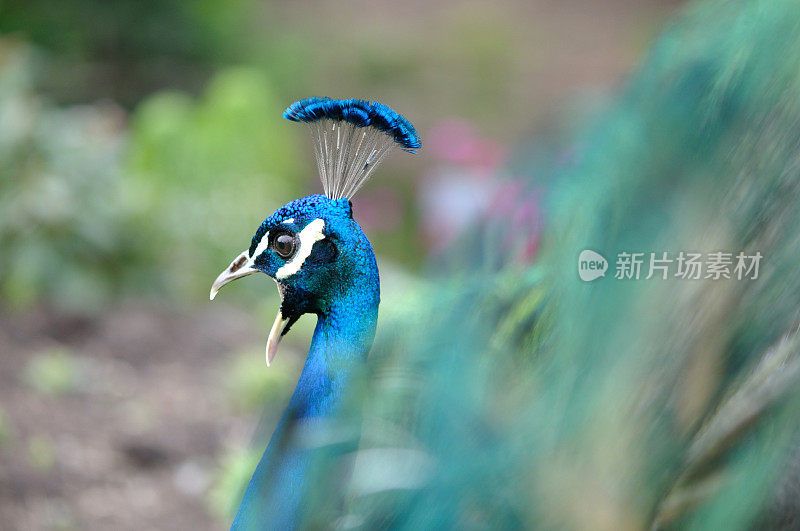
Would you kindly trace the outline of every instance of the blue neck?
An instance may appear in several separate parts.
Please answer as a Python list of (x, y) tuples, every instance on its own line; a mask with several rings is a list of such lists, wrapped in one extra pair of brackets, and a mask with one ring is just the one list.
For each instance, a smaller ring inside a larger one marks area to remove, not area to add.
[(359, 304), (359, 297), (348, 300), (343, 300), (327, 313), (319, 316), (308, 356), (297, 386), (288, 405), (287, 413), (296, 419), (300, 419), (329, 416), (337, 410), (354, 369), (365, 361), (373, 341), (377, 319), (377, 301), (367, 309), (363, 303)]
[(231, 529), (287, 529), (297, 525), (298, 508), (305, 487), (303, 483), (313, 450), (300, 448), (295, 444), (299, 427), (313, 428), (316, 423), (332, 416), (339, 410), (346, 390), (355, 370), (365, 361), (374, 338), (379, 302), (379, 284), (376, 268), (365, 282), (356, 282), (350, 290), (337, 296), (336, 302), (319, 315), (308, 356), (297, 386), (278, 426), (249, 484)]

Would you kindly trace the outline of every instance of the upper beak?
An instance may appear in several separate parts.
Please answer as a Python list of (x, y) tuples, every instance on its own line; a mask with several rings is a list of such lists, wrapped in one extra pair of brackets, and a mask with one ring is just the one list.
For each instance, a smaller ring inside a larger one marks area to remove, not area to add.
[(243, 251), (237, 258), (233, 260), (229, 267), (224, 270), (216, 279), (212, 285), (210, 292), (210, 300), (213, 300), (221, 287), (235, 279), (255, 273), (259, 270), (249, 263), (249, 256), (248, 251)]

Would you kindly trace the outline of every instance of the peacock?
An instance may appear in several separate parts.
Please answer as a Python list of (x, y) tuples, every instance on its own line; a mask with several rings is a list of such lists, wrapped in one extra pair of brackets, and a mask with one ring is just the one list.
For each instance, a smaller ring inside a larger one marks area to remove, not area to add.
[[(335, 124), (413, 150), (420, 146), (411, 126), (398, 117), (398, 129), (368, 125), (368, 103), (354, 111), (340, 103), (300, 102), (289, 108), (288, 117), (311, 123), (327, 197), (315, 196), (288, 205), (266, 220), (250, 246), (215, 283), (215, 287), (257, 269), (281, 279), (283, 302), (267, 347), (267, 360), (299, 308), (319, 311), (330, 299), (309, 304), (307, 294), (325, 284), (352, 306), (345, 323), (320, 316), (306, 368), (318, 376), (322, 350), (337, 383), (311, 384), (331, 400), (322, 401), (301, 382), (246, 493), (233, 526), (245, 528), (438, 529), (800, 529), (800, 303), (800, 163), (800, 4), (795, 0), (710, 0), (687, 4), (669, 24), (615, 95), (556, 143), (551, 155), (532, 157), (523, 142), (507, 172), (521, 183), (513, 201), (478, 221), (384, 311), (366, 364), (363, 358), (373, 340), (378, 293), (375, 265), (329, 271), (322, 265), (338, 252), (325, 241), (331, 229), (351, 228), (350, 236), (336, 235), (372, 256), (342, 194), (351, 171), (370, 172), (369, 154), (353, 167), (352, 142), (330, 143)], [(622, 256), (651, 256), (676, 268), (679, 255), (687, 254), (763, 256), (758, 274), (742, 280), (730, 275), (680, 278), (674, 269), (648, 276), (645, 261), (641, 278), (616, 274)], [(517, 231), (513, 213), (541, 201), (545, 230), (535, 260), (515, 252), (531, 235)], [(580, 255), (586, 251), (608, 262), (597, 278), (580, 277)], [(292, 408), (324, 413), (306, 423)], [(273, 254), (255, 264), (253, 257), (267, 248)], [(296, 239), (313, 219), (323, 220)], [(343, 163), (338, 152), (330, 147), (346, 146)]]
[(247, 488), (233, 524), (234, 529), (285, 529), (297, 526), (304, 491), (309, 487), (306, 479), (312, 453), (301, 447), (313, 434), (327, 428), (324, 421), (339, 412), (341, 404), (359, 366), (364, 363), (374, 339), (380, 298), (380, 284), (376, 259), (369, 241), (353, 216), (352, 197), (395, 146), (414, 154), (421, 146), (418, 134), (407, 119), (381, 103), (355, 99), (339, 100), (315, 97), (297, 101), (287, 108), (283, 116), (291, 121), (308, 123), (311, 129), (324, 195), (316, 194), (289, 202), (263, 221), (253, 237), (249, 248), (236, 257), (214, 282), (209, 296), (212, 300), (222, 286), (235, 279), (258, 272), (265, 273), (277, 282), (281, 303), (266, 344), (266, 365), (270, 365), (276, 353), (280, 339), (303, 314), (316, 314), (318, 318), (309, 353), (294, 393)]

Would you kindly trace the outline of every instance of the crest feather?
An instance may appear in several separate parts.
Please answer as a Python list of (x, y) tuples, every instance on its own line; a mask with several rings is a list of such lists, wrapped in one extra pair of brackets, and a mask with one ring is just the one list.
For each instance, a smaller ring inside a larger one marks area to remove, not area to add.
[(333, 100), (329, 98), (312, 97), (297, 101), (284, 110), (283, 117), (292, 121), (309, 123), (321, 180), (326, 195), (332, 199), (351, 198), (370, 176), (373, 171), (395, 146), (400, 146), (403, 150), (414, 153), (421, 147), (419, 136), (411, 123), (389, 107), (380, 103), (356, 99)]

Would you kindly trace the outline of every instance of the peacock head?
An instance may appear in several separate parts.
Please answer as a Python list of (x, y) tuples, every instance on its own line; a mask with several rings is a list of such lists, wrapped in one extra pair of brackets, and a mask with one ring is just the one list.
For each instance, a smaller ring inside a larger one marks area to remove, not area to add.
[(325, 98), (310, 98), (293, 103), (283, 114), (286, 119), (310, 124), (320, 176), (326, 195), (312, 195), (287, 203), (265, 219), (257, 230), (248, 249), (239, 254), (214, 282), (210, 294), (212, 301), (222, 286), (233, 280), (261, 271), (277, 281), (281, 304), (267, 341), (266, 360), (268, 366), (276, 354), (279, 341), (297, 319), (305, 313), (323, 314), (354, 287), (373, 279), (377, 284), (377, 267), (371, 245), (353, 216), (351, 198), (390, 151), (397, 145), (413, 153), (420, 147), (419, 137), (410, 122), (381, 103), (358, 100), (333, 100)]

